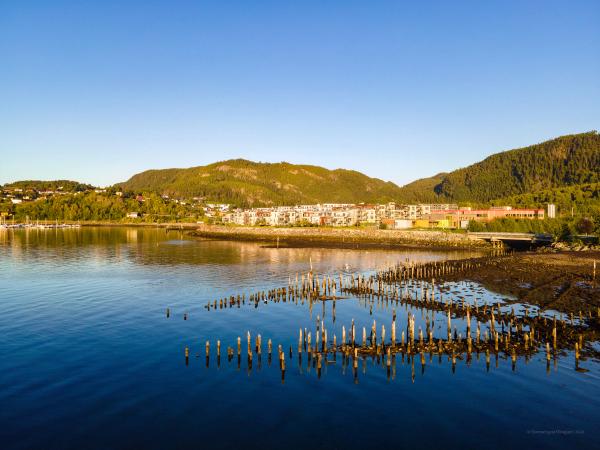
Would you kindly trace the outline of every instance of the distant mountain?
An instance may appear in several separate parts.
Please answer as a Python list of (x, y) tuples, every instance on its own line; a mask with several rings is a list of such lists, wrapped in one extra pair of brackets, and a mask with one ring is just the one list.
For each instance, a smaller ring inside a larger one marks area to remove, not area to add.
[[(518, 206), (541, 206), (547, 202), (557, 203), (563, 211), (578, 205), (596, 209), (600, 208), (600, 135), (595, 131), (564, 136), (531, 146), (494, 154), (479, 162), (455, 171), (417, 180), (402, 187), (354, 171), (342, 169), (331, 170), (317, 166), (282, 163), (262, 163), (239, 159), (218, 162), (204, 166), (176, 169), (149, 170), (132, 176), (129, 180), (114, 186), (128, 191), (152, 193), (183, 199), (197, 197), (207, 202), (229, 203), (245, 207), (324, 203), (382, 203), (393, 201), (400, 203), (452, 203), (480, 205), (507, 204)], [(68, 180), (38, 181), (33, 180), (5, 184), (4, 188), (47, 190), (79, 191), (93, 189), (90, 185)]]
[(397, 200), (400, 196), (401, 189), (393, 183), (369, 177), (359, 172), (341, 169), (331, 170), (321, 167), (309, 165), (297, 165), (284, 162), (278, 163), (260, 163), (239, 159), (235, 159), (192, 168), (178, 169), (149, 170), (135, 175), (120, 185), (124, 190), (145, 191), (182, 198), (201, 197), (208, 201), (230, 203), (240, 206), (259, 206), (305, 204), (332, 202), (342, 203), (375, 202), (380, 203)]
[(438, 201), (488, 203), (496, 199), (505, 198), (568, 186), (576, 186), (600, 182), (600, 135), (595, 131), (591, 132), (564, 136), (531, 146), (499, 153), (490, 156), (482, 161), (446, 174), (440, 174), (430, 178), (420, 179), (401, 188), (399, 198), (425, 202)]

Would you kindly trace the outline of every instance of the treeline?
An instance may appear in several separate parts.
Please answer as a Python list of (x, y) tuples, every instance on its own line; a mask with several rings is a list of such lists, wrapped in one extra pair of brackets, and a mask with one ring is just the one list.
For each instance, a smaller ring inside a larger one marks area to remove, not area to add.
[(570, 215), (572, 211), (574, 215), (582, 215), (597, 214), (600, 210), (600, 183), (592, 183), (586, 184), (550, 189), (532, 193), (527, 193), (508, 197), (491, 202), (494, 206), (507, 205), (511, 205), (518, 208), (537, 207), (545, 208), (548, 203), (555, 204), (560, 215)]
[(93, 221), (120, 221), (126, 219), (128, 213), (135, 212), (141, 214), (143, 222), (175, 221), (185, 219), (196, 219), (204, 213), (200, 209), (166, 200), (152, 193), (143, 195), (143, 202), (139, 196), (132, 193), (125, 193), (122, 197), (109, 193), (96, 193), (92, 191), (70, 195), (53, 196), (48, 198), (14, 205), (9, 203), (0, 204), (0, 212), (6, 212), (17, 221), (22, 222), (26, 220)]
[(74, 192), (82, 192), (95, 189), (92, 185), (70, 180), (53, 180), (49, 181), (35, 180), (22, 180), (11, 183), (7, 183), (3, 185), (2, 189), (21, 189), (24, 191), (51, 191)]

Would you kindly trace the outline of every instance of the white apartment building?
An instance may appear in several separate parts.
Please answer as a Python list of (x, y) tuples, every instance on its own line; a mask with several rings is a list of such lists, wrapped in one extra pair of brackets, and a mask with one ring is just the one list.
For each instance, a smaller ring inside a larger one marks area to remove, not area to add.
[(319, 226), (323, 225), (334, 226), (353, 226), (361, 224), (377, 225), (383, 220), (394, 220), (398, 228), (409, 228), (409, 221), (419, 219), (430, 214), (434, 211), (457, 209), (457, 205), (447, 204), (428, 204), (398, 205), (393, 202), (385, 204), (371, 205), (337, 204), (329, 203), (325, 204), (286, 206), (266, 208), (238, 209), (231, 211), (225, 211), (222, 215), (223, 222), (241, 225), (253, 225), (264, 224), (270, 226), (288, 226), (306, 223)]

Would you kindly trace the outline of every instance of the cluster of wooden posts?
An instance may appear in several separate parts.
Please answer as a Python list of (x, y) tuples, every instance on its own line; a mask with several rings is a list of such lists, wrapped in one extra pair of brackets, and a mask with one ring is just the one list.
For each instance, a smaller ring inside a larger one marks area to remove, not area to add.
[[(548, 372), (552, 360), (556, 366), (559, 354), (566, 349), (561, 347), (561, 337), (567, 335), (576, 339), (574, 344), (576, 367), (579, 371), (580, 350), (584, 347), (584, 333), (574, 334), (577, 327), (574, 317), (564, 319), (530, 316), (529, 331), (523, 331), (521, 324), (513, 323), (516, 319), (513, 314), (504, 314), (491, 305), (490, 310), (490, 326), (492, 331), (481, 333), (481, 322), (476, 319), (477, 327), (473, 337), (471, 333), (469, 307), (466, 308), (467, 331), (464, 338), (452, 324), (452, 317), (448, 309), (447, 337), (435, 339), (430, 324), (434, 322), (428, 318), (425, 334), (420, 326), (415, 332), (415, 316), (409, 313), (406, 325), (398, 341), (396, 334), (396, 315), (393, 311), (389, 340), (386, 339), (386, 327), (382, 324), (380, 334), (375, 320), (367, 333), (366, 327), (362, 327), (361, 339), (357, 334), (354, 319), (347, 329), (343, 325), (339, 344), (335, 333), (331, 337), (322, 320), (317, 316), (315, 332), (299, 328), (297, 349), (298, 367), (302, 373), (303, 363), (303, 354), (306, 354), (306, 368), (309, 373), (313, 367), (320, 378), (324, 366), (337, 363), (338, 352), (342, 359), (342, 369), (344, 373), (350, 364), (357, 381), (359, 360), (362, 360), (362, 371), (366, 374), (366, 362), (369, 357), (375, 365), (386, 367), (388, 378), (395, 378), (397, 356), (401, 357), (402, 364), (411, 363), (413, 382), (415, 374), (415, 358), (419, 359), (423, 375), (428, 360), (430, 364), (436, 355), (440, 364), (444, 355), (450, 363), (454, 374), (457, 361), (465, 359), (468, 366), (474, 355), (478, 361), (485, 354), (486, 367), (489, 371), (492, 354), (497, 368), (500, 358), (510, 360), (514, 371), (517, 363), (517, 355), (524, 356), (526, 364), (534, 354), (545, 350)], [(259, 371), (262, 366), (263, 340), (259, 333), (252, 342), (251, 334), (247, 331), (246, 348), (247, 371), (251, 371), (256, 360)], [(226, 355), (228, 363), (237, 355), (237, 368), (241, 368), (242, 354), (242, 338), (238, 336), (236, 347), (227, 346)], [(285, 381), (286, 363), (286, 352), (283, 344), (278, 344), (276, 357), (281, 373), (281, 380)], [(268, 366), (272, 363), (274, 345), (269, 338), (266, 347)], [(205, 351), (206, 368), (210, 363), (211, 349), (210, 342), (206, 340)], [(221, 363), (221, 340), (216, 342), (216, 361), (218, 367)], [(189, 364), (190, 349), (185, 347), (185, 362)], [(290, 344), (288, 354), (291, 361), (294, 350)], [(502, 332), (497, 330), (495, 318)]]
[[(348, 328), (342, 326), (340, 341), (326, 329), (324, 322), (318, 315), (314, 332), (304, 329), (299, 330), (297, 351), (300, 368), (302, 364), (302, 354), (306, 353), (309, 368), (311, 363), (320, 377), (322, 366), (336, 360), (339, 352), (344, 366), (351, 360), (355, 370), (360, 356), (364, 361), (369, 357), (386, 366), (389, 374), (398, 354), (414, 364), (414, 357), (419, 356), (424, 373), (427, 353), (431, 362), (434, 354), (438, 356), (440, 363), (443, 355), (447, 355), (454, 371), (457, 359), (466, 359), (468, 365), (475, 354), (477, 359), (484, 353), (488, 370), (492, 354), (495, 358), (497, 367), (499, 355), (512, 361), (513, 371), (516, 366), (517, 356), (524, 356), (526, 362), (535, 354), (545, 350), (548, 370), (551, 359), (555, 362), (561, 353), (572, 348), (575, 352), (576, 369), (580, 367), (579, 362), (584, 345), (591, 340), (597, 340), (597, 335), (584, 327), (583, 322), (588, 319), (581, 314), (577, 317), (529, 315), (527, 311), (521, 316), (516, 316), (513, 310), (504, 313), (498, 305), (473, 306), (462, 302), (439, 302), (425, 295), (421, 299), (417, 298), (403, 303), (427, 311), (425, 330), (415, 327), (415, 316), (409, 312), (405, 326), (398, 340), (397, 334), (396, 313), (394, 309), (388, 339), (386, 339), (386, 327), (382, 324), (379, 332), (376, 321), (372, 323), (368, 335), (366, 327), (362, 327), (361, 339), (358, 337), (354, 319)], [(260, 368), (263, 345), (261, 335), (257, 335), (253, 345), (248, 331), (246, 351), (248, 367), (250, 371), (256, 356)], [(445, 307), (447, 318), (446, 337), (433, 338), (433, 313)], [(280, 343), (277, 347), (277, 358), (283, 381), (286, 369), (284, 347)], [(462, 319), (467, 326), (464, 337), (452, 323), (452, 319)], [(242, 354), (241, 338), (237, 337), (237, 359), (239, 368)], [(273, 345), (270, 338), (267, 342), (268, 363), (271, 364)], [(216, 349), (217, 364), (220, 365), (221, 353), (221, 342), (217, 340)], [(205, 343), (206, 363), (208, 367), (210, 355), (210, 342)], [(234, 348), (228, 346), (226, 352), (229, 362), (236, 353)], [(185, 353), (187, 363), (190, 349), (186, 348)], [(593, 319), (598, 320), (600, 313), (599, 309)], [(289, 346), (290, 359), (293, 353), (293, 347)], [(482, 333), (482, 323), (488, 328)]]
[(287, 286), (268, 290), (257, 291), (249, 294), (234, 295), (207, 303), (205, 307), (208, 311), (212, 310), (239, 307), (247, 303), (256, 307), (261, 303), (298, 302), (322, 300), (339, 300), (344, 297), (339, 295), (340, 286), (344, 286), (344, 278), (341, 273), (338, 280), (327, 275), (320, 276), (309, 272), (305, 274), (296, 273), (295, 282), (290, 276)]
[(433, 278), (438, 278), (447, 275), (467, 272), (474, 269), (496, 262), (499, 255), (486, 255), (488, 256), (467, 259), (438, 261), (421, 263), (408, 262), (405, 264), (399, 264), (384, 270), (377, 272), (376, 276), (369, 279), (372, 285), (374, 280), (386, 283), (394, 283), (420, 279), (429, 280)]
[(208, 302), (205, 307), (208, 311), (235, 307), (239, 307), (247, 303), (256, 307), (260, 304), (286, 302), (304, 303), (305, 300), (311, 301), (339, 300), (345, 298), (342, 293), (351, 291), (360, 291), (372, 288), (375, 281), (380, 281), (380, 287), (384, 282), (417, 280), (445, 274), (463, 272), (490, 262), (492, 257), (483, 257), (465, 260), (449, 261), (429, 263), (419, 263), (409, 262), (405, 265), (398, 264), (392, 268), (379, 272), (374, 276), (369, 276), (358, 274), (345, 275), (341, 273), (337, 276), (315, 274), (311, 271), (304, 274), (296, 273), (295, 278), (289, 277), (287, 286), (254, 292), (247, 296), (246, 293), (231, 296)]
[[(573, 315), (556, 314), (551, 317), (540, 314), (539, 309), (532, 315), (526, 307), (519, 315), (505, 304), (469, 303), (461, 299), (445, 298), (434, 277), (472, 270), (493, 260), (487, 257), (464, 260), (401, 264), (369, 275), (358, 274), (333, 276), (307, 273), (289, 279), (288, 286), (250, 294), (234, 296), (207, 304), (207, 309), (220, 309), (248, 303), (257, 307), (259, 303), (278, 302), (320, 302), (332, 301), (335, 312), (335, 301), (351, 296), (367, 301), (372, 306), (375, 300), (397, 307), (404, 306), (408, 317), (398, 338), (396, 310), (392, 311), (391, 323), (388, 328), (382, 323), (379, 329), (375, 320), (369, 328), (363, 327), (359, 338), (354, 320), (348, 327), (342, 326), (341, 339), (326, 329), (324, 320), (318, 316), (314, 330), (300, 329), (297, 350), (300, 368), (303, 353), (307, 353), (308, 367), (312, 364), (320, 375), (322, 366), (336, 360), (339, 352), (345, 365), (351, 360), (355, 370), (359, 359), (370, 357), (388, 367), (388, 374), (398, 354), (414, 364), (414, 359), (418, 354), (424, 371), (426, 354), (438, 356), (439, 360), (445, 355), (452, 361), (453, 371), (457, 360), (465, 358), (469, 364), (473, 355), (485, 354), (486, 364), (489, 369), (491, 355), (495, 355), (496, 365), (500, 355), (511, 360), (514, 370), (518, 356), (524, 356), (526, 361), (534, 354), (545, 351), (547, 366), (567, 351), (574, 350), (577, 369), (581, 357), (594, 350), (589, 343), (597, 340), (600, 321), (600, 308)], [(262, 339), (260, 334), (256, 336), (253, 345), (248, 331), (246, 352), (249, 371), (256, 357), (260, 367), (262, 354)], [(444, 314), (447, 318), (446, 335), (441, 337), (434, 337), (434, 314)], [(280, 343), (277, 347), (277, 358), (283, 381), (286, 368), (284, 348)], [(420, 311), (425, 318), (425, 329), (416, 328), (413, 310)], [(273, 345), (270, 338), (267, 342), (268, 361), (271, 365)], [(242, 357), (241, 338), (237, 337), (238, 368)], [(217, 365), (221, 363), (221, 341), (216, 342)], [(237, 349), (227, 346), (228, 362), (234, 358)], [(205, 348), (207, 366), (210, 358), (210, 344), (207, 340)], [(459, 332), (453, 320), (466, 327)], [(185, 354), (187, 363), (190, 350), (186, 347)], [(290, 359), (294, 349), (289, 346)]]

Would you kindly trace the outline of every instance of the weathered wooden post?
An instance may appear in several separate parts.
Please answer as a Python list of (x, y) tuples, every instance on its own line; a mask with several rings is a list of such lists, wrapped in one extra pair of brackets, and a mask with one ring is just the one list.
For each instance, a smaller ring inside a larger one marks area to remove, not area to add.
[(498, 337), (498, 331), (494, 332), (494, 349), (496, 354), (497, 354), (499, 349)]
[(516, 351), (514, 347), (513, 346), (511, 353), (512, 366), (512, 370), (515, 371), (516, 365)]
[(452, 371), (453, 375), (455, 373), (456, 365), (456, 355), (453, 349), (452, 351)]
[(387, 349), (386, 356), (386, 360), (387, 374), (388, 380), (390, 376), (391, 366), (391, 349), (389, 346)]
[(322, 355), (319, 353), (317, 356), (317, 373), (319, 379), (321, 377), (322, 359)]

